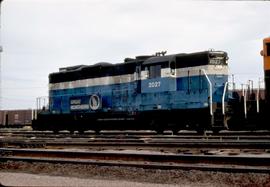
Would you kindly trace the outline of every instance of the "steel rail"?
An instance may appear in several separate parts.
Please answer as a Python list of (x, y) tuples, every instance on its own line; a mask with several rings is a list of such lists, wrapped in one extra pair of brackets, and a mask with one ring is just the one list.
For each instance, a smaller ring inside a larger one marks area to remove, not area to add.
[(107, 138), (114, 139), (135, 139), (146, 138), (167, 139), (219, 139), (247, 139), (245, 140), (252, 139), (270, 139), (270, 132), (262, 132), (257, 134), (255, 133), (246, 133), (248, 134), (243, 133), (235, 134), (236, 133), (230, 134), (220, 134), (216, 135), (208, 134), (204, 135), (192, 134), (180, 134), (176, 135), (168, 134), (163, 135), (147, 134), (114, 134), (116, 135), (108, 134), (102, 134), (98, 135), (92, 134), (62, 134), (40, 133), (23, 133), (25, 132), (17, 133), (13, 133), (7, 132), (5, 133), (0, 133), (1, 138), (2, 137), (21, 137), (30, 138), (34, 137), (39, 138), (72, 138), (76, 139), (76, 138), (80, 139), (85, 138), (104, 138), (109, 139)]
[(51, 136), (41, 135), (43, 136), (36, 135), (32, 134), (34, 135), (0, 135), (2, 140), (3, 139), (28, 139), (49, 140), (54, 140), (69, 139), (73, 141), (79, 141), (77, 140), (84, 141), (82, 140), (93, 141), (117, 141), (121, 142), (122, 141), (139, 142), (145, 139), (160, 140), (165, 140), (163, 141), (170, 140), (180, 141), (189, 140), (200, 140), (198, 141), (212, 140), (223, 141), (228, 140), (237, 141), (246, 140), (248, 141), (255, 140), (270, 141), (270, 135), (264, 136), (132, 136), (134, 135), (128, 136)]
[(36, 163), (43, 162), (41, 163), (62, 164), (74, 164), (79, 165), (77, 164), (103, 166), (107, 166), (128, 167), (133, 167), (147, 169), (152, 169), (173, 170), (190, 170), (211, 171), (217, 172), (238, 173), (270, 173), (270, 169), (265, 167), (239, 166), (236, 167), (216, 165), (202, 165), (186, 164), (188, 163), (182, 164), (173, 165), (171, 164), (162, 164), (146, 163), (148, 164), (143, 163), (139, 163), (109, 162), (110, 161), (103, 162), (84, 160), (79, 160), (57, 159), (50, 159), (38, 158), (34, 158), (4, 157), (0, 157), (0, 162), (16, 161), (21, 162), (29, 162), (32, 164), (36, 162)]
[[(77, 133), (71, 134), (67, 131), (60, 131), (56, 134), (51, 131), (34, 131), (30, 130), (26, 131), (27, 130), (7, 129), (1, 129), (0, 127), (0, 135), (9, 133), (14, 134), (33, 134), (38, 135), (36, 134), (47, 135), (56, 135), (54, 136), (63, 135), (79, 136), (90, 135), (98, 135), (96, 136), (109, 135), (153, 135), (157, 136), (172, 135), (181, 135), (185, 136), (188, 135), (201, 136), (195, 131), (180, 131), (176, 134), (172, 134), (172, 132), (170, 131), (164, 131), (164, 135), (157, 135), (155, 131), (147, 131), (149, 130), (144, 131), (138, 130), (140, 131), (132, 130), (110, 130), (100, 131), (100, 134), (95, 134), (95, 132), (93, 131), (85, 131), (85, 133), (81, 134)], [(270, 130), (244, 131), (229, 131), (225, 130), (227, 131), (220, 131), (219, 134), (213, 134), (212, 131), (206, 131), (206, 135), (220, 135), (224, 136), (239, 135), (270, 135)]]
[(174, 140), (166, 139), (141, 139), (131, 141), (127, 139), (119, 140), (115, 139), (95, 140), (83, 139), (85, 140), (61, 139), (56, 140), (54, 139), (47, 139), (43, 140), (39, 139), (28, 140), (22, 139), (14, 139), (0, 139), (0, 147), (6, 147), (10, 146), (17, 147), (59, 147), (66, 148), (70, 147), (77, 148), (105, 147), (109, 147), (114, 149), (127, 147), (136, 148), (176, 148), (174, 149), (183, 148), (214, 148), (219, 149), (223, 148), (252, 149), (270, 149), (270, 141), (262, 140), (214, 140), (208, 139), (200, 140), (192, 140), (188, 139), (182, 140), (172, 139)]
[[(6, 149), (0, 149), (3, 156), (0, 157), (0, 162), (14, 161), (37, 162), (62, 163), (83, 164), (87, 164), (107, 166), (114, 166), (137, 167), (145, 168), (164, 169), (184, 169), (189, 170), (193, 169), (198, 170), (217, 171), (228, 172), (243, 172), (266, 173), (270, 173), (270, 157), (233, 156), (223, 156), (179, 155), (145, 154), (131, 153), (87, 152), (78, 152), (56, 151), (42, 151)], [(3, 155), (6, 151), (7, 155)]]

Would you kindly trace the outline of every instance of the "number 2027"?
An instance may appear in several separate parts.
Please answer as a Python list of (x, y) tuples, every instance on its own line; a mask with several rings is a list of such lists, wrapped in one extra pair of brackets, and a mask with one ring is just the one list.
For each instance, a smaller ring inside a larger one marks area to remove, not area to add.
[(154, 82), (149, 82), (148, 85), (149, 88), (160, 87), (161, 83), (160, 81), (156, 81)]

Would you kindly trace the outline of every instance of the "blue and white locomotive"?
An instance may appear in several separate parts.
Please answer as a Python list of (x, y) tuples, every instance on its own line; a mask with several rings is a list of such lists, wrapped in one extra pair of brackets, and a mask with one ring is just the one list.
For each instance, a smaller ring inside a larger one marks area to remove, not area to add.
[(206, 129), (218, 130), (226, 128), (226, 117), (225, 112), (228, 99), (227, 93), (228, 71), (227, 58), (227, 53), (222, 51), (205, 51), (188, 54), (184, 53), (169, 55), (164, 55), (164, 53), (148, 56), (139, 56), (134, 59), (130, 58), (126, 58), (124, 62), (116, 64), (104, 63), (100, 63), (93, 65), (81, 65), (72, 67), (60, 68), (58, 72), (49, 75), (49, 105), (48, 110), (40, 111), (33, 123), (33, 128), (40, 130), (50, 130), (57, 131), (66, 129), (72, 131), (77, 130), (81, 132), (89, 129), (98, 131), (105, 129), (133, 129), (137, 130), (146, 129), (151, 129), (161, 132), (164, 130), (172, 130), (175, 132), (181, 129), (193, 129), (199, 131)]

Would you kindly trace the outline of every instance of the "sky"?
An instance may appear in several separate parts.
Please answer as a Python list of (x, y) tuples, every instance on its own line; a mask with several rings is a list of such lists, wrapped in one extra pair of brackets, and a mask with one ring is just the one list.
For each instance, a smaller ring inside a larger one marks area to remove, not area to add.
[(0, 43), (3, 48), (1, 55), (1, 92), (0, 109), (16, 109), (35, 108), (37, 97), (48, 95), (48, 73), (57, 72), (60, 67), (84, 64), (88, 65), (100, 62), (107, 62), (116, 63), (123, 62), (123, 58), (150, 54), (166, 50), (168, 54), (197, 52), (211, 49), (227, 51), (229, 57), (229, 73), (234, 75), (236, 83), (240, 86), (242, 83), (246, 84), (248, 80), (253, 80), (256, 87), (259, 78), (263, 78), (263, 65), (260, 53), (263, 38), (270, 36), (270, 26), (269, 22), (270, 14), (270, 3), (263, 1), (191, 1), (169, 0), (108, 0), (3, 0), (1, 10), (1, 39)]

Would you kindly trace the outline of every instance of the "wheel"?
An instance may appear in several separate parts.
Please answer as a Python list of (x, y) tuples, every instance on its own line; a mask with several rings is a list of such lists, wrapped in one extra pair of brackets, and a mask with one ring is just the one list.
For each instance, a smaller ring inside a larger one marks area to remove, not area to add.
[(156, 119), (152, 119), (150, 123), (150, 128), (151, 126), (152, 130), (155, 130), (157, 134), (163, 134), (164, 129), (164, 125), (163, 127), (162, 124)]
[(212, 130), (213, 134), (218, 135), (220, 130), (218, 129), (214, 129)]
[(157, 134), (158, 134), (162, 135), (163, 133), (163, 129), (159, 129), (161, 128), (155, 130)]
[(180, 129), (172, 129), (172, 131), (174, 135), (178, 134), (179, 130)]
[(78, 133), (80, 134), (84, 134), (84, 130), (79, 130)]
[(203, 135), (205, 134), (205, 129), (203, 128), (199, 128), (196, 130), (198, 134)]
[(72, 129), (69, 130), (70, 134), (74, 134), (74, 130)]
[(59, 132), (59, 130), (55, 129), (53, 131), (54, 134), (58, 134)]
[(94, 132), (95, 130), (95, 134), (99, 135), (101, 130), (99, 129), (95, 129)]

